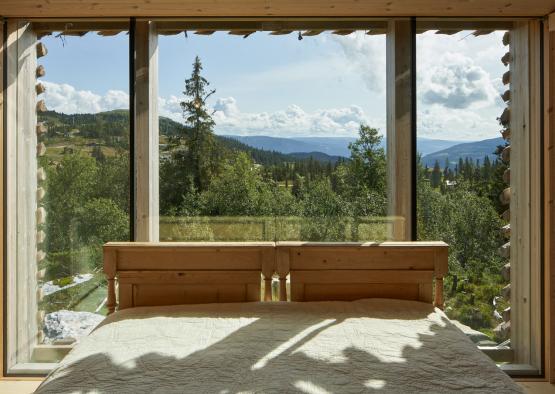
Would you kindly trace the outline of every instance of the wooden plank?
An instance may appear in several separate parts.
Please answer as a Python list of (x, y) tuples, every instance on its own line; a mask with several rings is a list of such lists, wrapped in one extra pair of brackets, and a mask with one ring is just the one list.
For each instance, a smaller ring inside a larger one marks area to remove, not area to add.
[[(290, 285), (290, 289), (291, 293), (290, 298), (292, 302), (300, 302), (305, 301), (305, 284), (303, 283), (297, 283), (292, 281)], [(281, 295), (280, 297), (280, 302), (281, 300)]]
[(119, 282), (118, 287), (118, 293), (119, 297), (118, 302), (118, 310), (129, 308), (134, 306), (133, 297), (133, 286), (131, 283), (127, 283)]
[(235, 18), (155, 18), (153, 19), (157, 24), (158, 31), (162, 34), (174, 34), (185, 31), (199, 30), (202, 31), (217, 31), (232, 32), (237, 35), (242, 35), (258, 31), (276, 32), (283, 31), (301, 31), (303, 30), (320, 34), (323, 30), (353, 29), (351, 30), (385, 29), (386, 23), (384, 19), (368, 18), (275, 18), (253, 18), (237, 17)]
[(545, 289), (545, 325), (546, 375), (551, 383), (555, 383), (555, 262), (555, 18), (555, 14), (551, 14), (549, 26), (545, 25), (544, 36), (544, 77), (544, 94), (545, 100), (544, 111), (544, 136), (545, 140), (544, 147), (544, 179), (545, 227), (544, 231), (545, 241), (544, 279)]
[(134, 237), (135, 241), (155, 242), (159, 241), (159, 131), (158, 108), (158, 37), (155, 23), (147, 21), (137, 21), (135, 29), (135, 163), (135, 233)]
[(320, 248), (330, 247), (332, 248), (343, 247), (374, 248), (406, 248), (423, 250), (424, 249), (428, 249), (433, 250), (437, 248), (448, 248), (448, 246), (445, 242), (439, 241), (396, 241), (374, 242), (315, 242), (293, 241), (280, 241), (276, 243), (277, 247), (298, 247), (309, 248), (313, 247)]
[(450, 20), (433, 18), (419, 18), (416, 23), (417, 34), (425, 31), (432, 30), (442, 31), (446, 34), (453, 34), (465, 30), (482, 30), (486, 29), (491, 30), (510, 30), (513, 24), (511, 20), (489, 19), (468, 19), (464, 18), (460, 19), (448, 19)]
[(8, 188), (7, 205), (16, 209), (10, 209), (7, 219), (8, 242), (7, 249), (8, 284), (7, 294), (14, 295), (7, 301), (8, 357), (8, 370), (18, 363), (30, 362), (33, 347), (37, 344), (37, 326), (36, 241), (36, 213), (37, 169), (36, 148), (37, 144), (36, 127), (36, 99), (35, 95), (36, 55), (36, 37), (27, 22), (10, 21), (8, 25), (8, 102), (13, 103), (8, 108), (7, 128), (6, 133), (7, 150), (10, 156), (7, 160)]
[(282, 0), (271, 0), (263, 2), (248, 0), (237, 0), (232, 4), (215, 0), (153, 0), (137, 4), (137, 1), (123, 0), (3, 0), (0, 6), (0, 15), (11, 17), (116, 17), (130, 16), (145, 17), (154, 15), (159, 16), (207, 16), (218, 17), (242, 15), (263, 17), (280, 16), (385, 16), (389, 17), (396, 16), (492, 16), (496, 17), (521, 16), (545, 16), (555, 9), (555, 0), (536, 0), (507, 2), (506, 0), (484, 0), (477, 2), (463, 2), (428, 0), (401, 0), (392, 2), (388, 0), (367, 0), (363, 2), (348, 0), (310, 0), (304, 1)]
[(511, 312), (513, 319), (511, 323), (511, 345), (515, 350), (515, 362), (523, 364), (529, 363), (530, 357), (530, 310), (526, 301), (530, 296), (530, 247), (529, 243), (530, 225), (528, 220), (529, 192), (530, 188), (528, 167), (530, 150), (529, 143), (529, 72), (528, 68), (529, 50), (528, 46), (529, 30), (527, 22), (517, 22), (510, 36), (512, 60), (510, 65), (512, 109), (510, 118), (511, 128), (511, 185), (512, 193), (510, 205), (511, 217), (511, 254), (510, 258), (511, 268)]
[(104, 248), (113, 248), (123, 252), (127, 250), (146, 250), (151, 249), (155, 250), (184, 248), (191, 249), (197, 248), (200, 249), (223, 249), (238, 250), (257, 249), (261, 247), (274, 247), (274, 242), (159, 242), (155, 243), (147, 242), (109, 242), (104, 245)]
[(246, 284), (250, 283), (255, 284), (260, 284), (260, 271), (163, 271), (144, 270), (140, 271), (128, 271), (118, 272), (118, 284), (152, 284), (156, 283), (175, 284)]
[[(248, 297), (246, 286), (242, 284), (171, 284), (140, 284), (133, 286), (133, 304), (135, 307), (142, 306), (153, 306), (168, 305), (191, 304), (217, 303), (224, 302), (245, 302), (250, 301)], [(260, 287), (258, 287), (258, 296), (257, 300), (260, 300)]]
[[(16, 21), (8, 21), (6, 49), (8, 53), (6, 66), (7, 70), (6, 103), (7, 107), (5, 138), (6, 147), (5, 151), (6, 177), (4, 184), (6, 192), (6, 206), (15, 206), (17, 199), (17, 140), (15, 130), (17, 126), (17, 111), (14, 105), (7, 105), (7, 103), (17, 103), (17, 36), (18, 26)], [(5, 247), (6, 267), (6, 294), (17, 294), (17, 278), (13, 262), (17, 255), (17, 213), (15, 209), (10, 209), (5, 211), (6, 229), (6, 243)], [(5, 324), (6, 334), (6, 362), (5, 371), (17, 363), (17, 337), (13, 333), (17, 333), (17, 324), (14, 314), (10, 315), (6, 312), (5, 316), (7, 320)], [(17, 297), (8, 297), (6, 301), (6, 311), (17, 311)]]
[(153, 250), (144, 250), (134, 251), (126, 250), (118, 251), (118, 271), (127, 270), (152, 268), (152, 262), (157, 261), (156, 269), (161, 270), (171, 270), (178, 269), (201, 270), (235, 269), (252, 270), (257, 269), (261, 270), (262, 266), (262, 259), (259, 250), (219, 250), (215, 249), (199, 250), (193, 250), (174, 248), (159, 251)]
[(294, 282), (317, 284), (370, 284), (379, 283), (402, 284), (415, 284), (432, 283), (433, 277), (433, 271), (417, 270), (406, 270), (402, 271), (398, 270), (321, 270), (319, 271), (292, 271), (290, 275), (292, 284)]
[(432, 303), (433, 297), (432, 283), (428, 283), (420, 283), (419, 286), (419, 293), (418, 300), (422, 302), (431, 303)]
[(405, 248), (394, 250), (389, 250), (385, 248), (360, 248), (354, 249), (338, 247), (336, 248), (311, 248), (307, 249), (299, 248), (294, 248), (290, 251), (292, 256), (291, 263), (291, 269), (296, 270), (303, 270), (340, 269), (344, 270), (357, 269), (377, 270), (388, 269), (403, 269), (407, 270), (416, 269), (434, 269), (435, 252), (432, 250), (422, 250)]
[[(2, 185), (0, 189), (0, 222), (4, 223), (5, 212), (4, 211), (4, 196), (6, 184), (6, 180), (4, 177), (4, 136), (6, 132), (4, 128), (4, 70), (5, 72), (4, 56), (6, 48), (4, 48), (4, 26), (5, 22), (0, 22), (0, 76), (3, 76), (0, 79), (0, 130), (0, 153), (0, 173), (2, 177)], [(5, 326), (4, 323), (4, 304), (8, 302), (8, 300), (4, 298), (4, 294), (3, 290), (5, 274), (4, 269), (0, 267), (0, 296), (0, 325), (2, 333)], [(4, 251), (4, 227), (3, 224), (0, 228), (0, 250)], [(6, 344), (4, 340), (5, 336), (3, 334), (1, 339), (0, 340), (0, 354), (4, 356), (6, 348)], [(4, 369), (4, 357), (0, 357), (0, 377), (2, 377)], [(2, 267), (4, 267), (4, 257), (2, 257)]]
[[(412, 63), (412, 46), (413, 42), (411, 20), (390, 20), (388, 26), (386, 45), (386, 61), (387, 69), (386, 78), (387, 112), (387, 153), (388, 215), (404, 218), (403, 227), (404, 240), (412, 240), (412, 203), (413, 199), (411, 187), (413, 178), (412, 163), (414, 159), (410, 141), (412, 140), (413, 107), (413, 95), (417, 93), (412, 91), (413, 86)], [(394, 229), (390, 235), (392, 237), (400, 231)]]
[(542, 190), (541, 168), (542, 164), (541, 157), (542, 142), (541, 137), (542, 116), (541, 99), (541, 65), (540, 60), (541, 46), (541, 27), (539, 21), (529, 21), (529, 49), (530, 53), (529, 62), (530, 93), (529, 102), (530, 111), (529, 128), (530, 152), (529, 172), (530, 184), (530, 204), (529, 208), (530, 232), (529, 240), (530, 244), (530, 297), (529, 301), (530, 313), (530, 364), (540, 369), (542, 364), (542, 309), (541, 305), (542, 295), (541, 287), (542, 275), (542, 237), (543, 233), (542, 222), (543, 209), (541, 196)]

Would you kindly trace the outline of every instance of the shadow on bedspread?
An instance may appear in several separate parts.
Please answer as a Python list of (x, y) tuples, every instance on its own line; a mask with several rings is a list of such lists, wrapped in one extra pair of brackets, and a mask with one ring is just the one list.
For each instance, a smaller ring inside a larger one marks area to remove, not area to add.
[[(305, 316), (284, 328), (272, 323), (272, 317), (262, 317), (233, 332), (212, 345), (181, 358), (154, 352), (150, 352), (123, 363), (115, 363), (109, 353), (96, 353), (63, 365), (38, 389), (37, 393), (238, 393), (250, 392), (265, 393), (350, 393), (371, 392), (404, 393), (408, 392), (439, 393), (451, 392), (464, 393), (517, 393), (522, 391), (500, 371), (445, 319), (439, 324), (431, 324), (426, 333), (418, 333), (418, 346), (405, 346), (399, 354), (395, 354), (386, 346), (382, 348), (379, 344), (387, 339), (388, 333), (374, 332), (368, 346), (346, 346), (338, 353), (326, 355), (326, 348), (337, 348), (336, 343), (328, 342), (324, 333), (332, 328), (339, 329), (344, 319), (315, 319)], [(319, 358), (305, 350), (305, 346), (317, 339)], [(361, 331), (360, 335), (369, 335)]]

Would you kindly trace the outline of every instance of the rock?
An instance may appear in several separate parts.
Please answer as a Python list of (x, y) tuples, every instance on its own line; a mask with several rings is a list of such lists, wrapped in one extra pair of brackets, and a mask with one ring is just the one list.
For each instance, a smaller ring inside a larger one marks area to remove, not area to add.
[(45, 316), (43, 325), (44, 343), (48, 344), (68, 342), (78, 339), (89, 334), (104, 318), (104, 316), (89, 312), (80, 312), (64, 310), (54, 312), (50, 313)]
[(93, 278), (93, 274), (86, 273), (88, 274), (82, 274), (76, 275), (72, 278), (72, 282), (70, 284), (63, 286), (56, 285), (53, 281), (49, 281), (44, 283), (41, 288), (44, 296), (46, 296), (65, 289), (75, 286), (90, 280)]
[(479, 331), (475, 330), (470, 327), (465, 325), (460, 322), (455, 320), (450, 321), (458, 328), (473, 342), (478, 346), (497, 346), (497, 343), (493, 341), (485, 334)]
[(510, 284), (509, 284), (505, 286), (501, 291), (502, 296), (506, 299), (510, 299), (511, 292), (511, 288)]
[(506, 281), (510, 281), (510, 263), (508, 263), (504, 265), (501, 270), (501, 274), (504, 280)]
[(510, 242), (507, 242), (498, 249), (498, 255), (504, 258), (510, 258)]
[(507, 308), (503, 310), (502, 315), (503, 319), (505, 322), (509, 322), (510, 320), (511, 309), (512, 308), (508, 307)]
[(496, 327), (495, 327), (493, 331), (495, 336), (497, 340), (502, 341), (506, 340), (509, 337), (510, 333), (510, 320), (509, 322), (505, 322), (501, 323)]

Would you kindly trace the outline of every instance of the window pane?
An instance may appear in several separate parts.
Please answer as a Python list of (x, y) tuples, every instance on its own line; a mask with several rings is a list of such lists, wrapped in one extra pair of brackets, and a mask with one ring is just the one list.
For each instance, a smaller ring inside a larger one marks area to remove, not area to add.
[[(34, 173), (37, 179), (36, 189), (26, 188), (25, 193), (36, 193), (36, 229), (26, 229), (36, 235), (37, 260), (35, 273), (29, 271), (29, 275), (36, 276), (36, 296), (28, 297), (18, 291), (17, 295), (27, 302), (30, 311), (37, 311), (37, 324), (28, 335), (32, 340), (25, 344), (19, 343), (19, 347), (28, 346), (27, 358), (18, 355), (17, 362), (55, 362), (63, 353), (48, 350), (53, 346), (72, 344), (82, 336), (87, 334), (105, 317), (106, 285), (102, 267), (102, 244), (108, 241), (129, 240), (129, 108), (128, 85), (128, 37), (124, 32), (108, 37), (91, 32), (81, 36), (56, 32), (40, 37), (39, 41), (49, 50), (36, 61), (47, 73), (37, 81), (40, 102), (38, 116), (37, 137), (38, 141)], [(29, 166), (24, 157), (18, 154), (17, 168)], [(23, 261), (19, 258), (20, 262), (35, 268), (35, 261)], [(18, 327), (18, 333), (28, 328)], [(24, 214), (18, 210), (18, 217)], [(18, 317), (19, 327), (22, 320)]]
[(495, 31), (488, 34), (475, 36), (472, 31), (446, 32), (429, 31), (417, 37), (418, 97), (418, 145), (419, 159), (417, 172), (418, 240), (442, 240), (449, 244), (449, 273), (445, 283), (446, 304), (445, 311), (478, 345), (487, 346), (508, 345), (509, 333), (504, 319), (508, 319), (504, 312), (510, 303), (510, 296), (504, 288), (509, 282), (508, 273), (503, 274), (508, 258), (502, 246), (507, 242), (507, 233), (501, 230), (508, 223), (504, 212), (510, 207), (500, 196), (508, 184), (504, 174), (508, 167), (501, 154), (507, 142), (499, 131), (506, 123), (498, 118), (504, 111), (506, 104), (500, 95), (509, 87), (503, 85), (502, 76), (508, 69), (500, 60), (508, 49), (503, 43), (504, 31)]
[(312, 36), (295, 33), (280, 35), (257, 32), (245, 37), (219, 32), (206, 36), (192, 34), (159, 37), (160, 61), (160, 239), (167, 241), (275, 241), (291, 240), (322, 241), (364, 241), (389, 239), (395, 231), (393, 220), (387, 218), (385, 135), (385, 35), (368, 35), (362, 30), (345, 35), (326, 32)]

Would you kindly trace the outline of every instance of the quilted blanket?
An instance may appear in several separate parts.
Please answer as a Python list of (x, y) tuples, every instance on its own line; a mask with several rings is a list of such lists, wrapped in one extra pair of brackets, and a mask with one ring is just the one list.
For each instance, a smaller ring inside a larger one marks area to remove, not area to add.
[(216, 304), (137, 308), (120, 311), (110, 316), (88, 336), (82, 339), (38, 389), (37, 393), (276, 393), (352, 393), (373, 392), (396, 393), (522, 393), (521, 389), (451, 323), (442, 311), (420, 302), (383, 299), (368, 299), (351, 302), (264, 303)]

